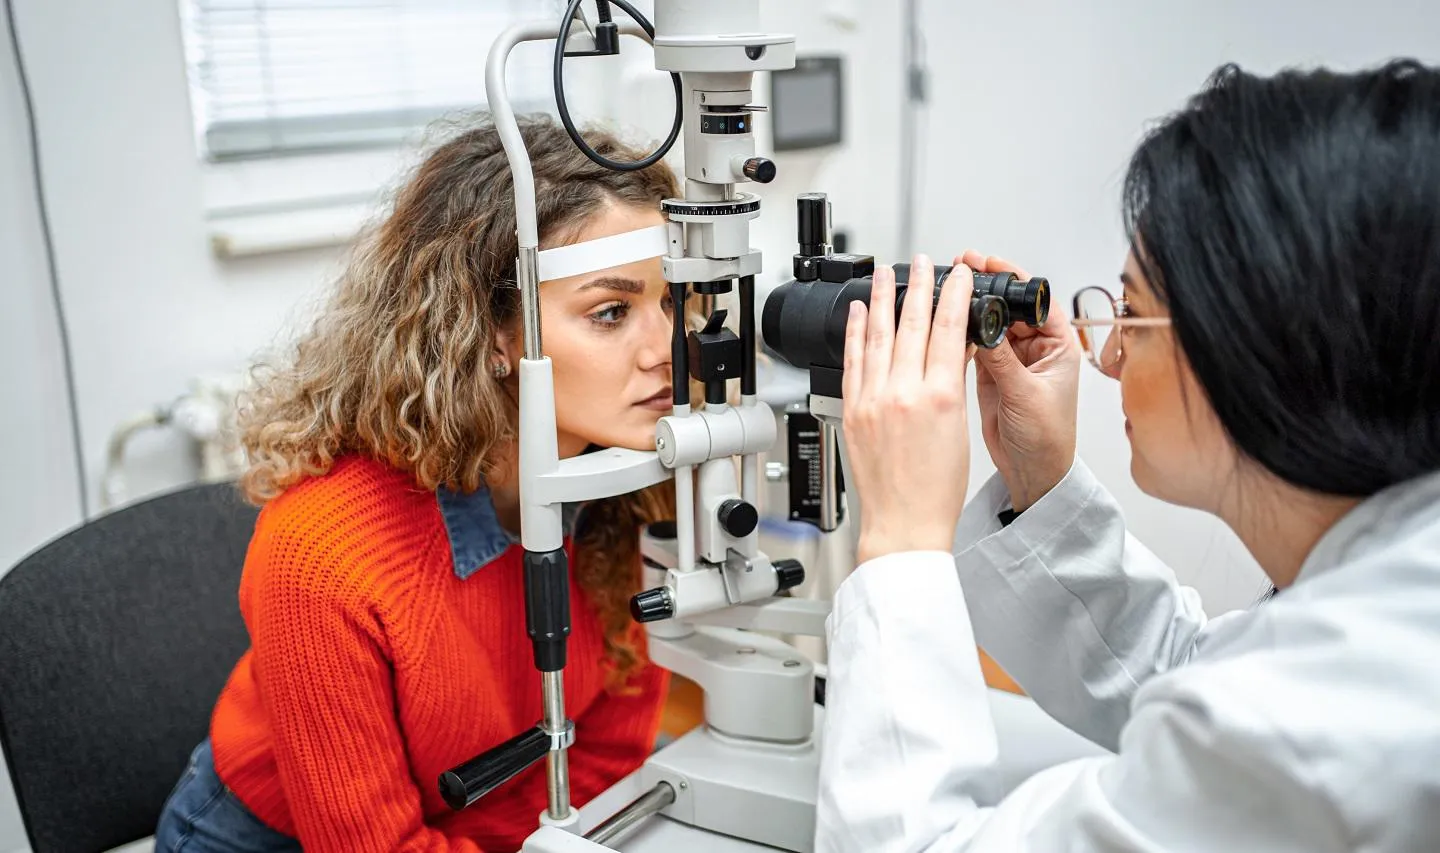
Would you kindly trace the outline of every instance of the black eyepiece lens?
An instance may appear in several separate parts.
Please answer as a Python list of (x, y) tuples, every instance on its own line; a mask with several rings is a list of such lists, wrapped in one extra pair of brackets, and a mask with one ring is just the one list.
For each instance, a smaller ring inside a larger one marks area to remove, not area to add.
[(1049, 302), (1048, 281), (1041, 277), (1024, 280), (1018, 279), (1014, 273), (1006, 272), (974, 273), (975, 294), (985, 294), (1003, 298), (1006, 302), (1010, 317), (1034, 327), (1042, 325), (1048, 316)]
[(1026, 313), (1025, 319), (1028, 325), (1039, 327), (1047, 321), (1050, 304), (1050, 294), (1048, 286), (1048, 280), (1044, 278), (1035, 278), (1028, 281), (1027, 294), (1027, 301), (1030, 305)]

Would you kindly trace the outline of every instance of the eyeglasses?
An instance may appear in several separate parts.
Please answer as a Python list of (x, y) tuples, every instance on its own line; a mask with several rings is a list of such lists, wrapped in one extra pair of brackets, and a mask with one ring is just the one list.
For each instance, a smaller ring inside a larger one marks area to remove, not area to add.
[(1071, 322), (1077, 329), (1081, 343), (1091, 363), (1103, 373), (1111, 376), (1123, 361), (1123, 329), (1128, 326), (1162, 327), (1171, 325), (1171, 318), (1138, 318), (1130, 316), (1129, 302), (1123, 297), (1117, 298), (1101, 287), (1088, 287), (1078, 292), (1073, 299), (1074, 317)]

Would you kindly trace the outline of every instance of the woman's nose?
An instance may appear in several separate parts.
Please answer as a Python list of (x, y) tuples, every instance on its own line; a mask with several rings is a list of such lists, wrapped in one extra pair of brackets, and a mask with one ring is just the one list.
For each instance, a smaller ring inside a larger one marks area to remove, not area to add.
[(1107, 338), (1100, 353), (1100, 368), (1102, 373), (1111, 378), (1119, 380), (1124, 358), (1122, 343), (1123, 327), (1116, 327)]
[(1105, 366), (1101, 368), (1101, 372), (1108, 377), (1118, 381), (1121, 377), (1124, 359), (1123, 354), (1115, 358), (1114, 362), (1108, 362)]
[(671, 341), (673, 330), (671, 315), (658, 304), (643, 311), (645, 318), (639, 355), (639, 367), (644, 370), (651, 370), (661, 368), (669, 368), (671, 364)]

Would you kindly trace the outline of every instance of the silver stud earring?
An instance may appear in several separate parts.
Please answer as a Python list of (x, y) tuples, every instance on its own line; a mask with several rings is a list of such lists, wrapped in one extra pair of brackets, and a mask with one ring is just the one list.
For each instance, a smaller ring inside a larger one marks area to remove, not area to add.
[(492, 366), (492, 375), (498, 380), (502, 380), (508, 377), (511, 371), (511, 367), (509, 361), (502, 357), (494, 360)]

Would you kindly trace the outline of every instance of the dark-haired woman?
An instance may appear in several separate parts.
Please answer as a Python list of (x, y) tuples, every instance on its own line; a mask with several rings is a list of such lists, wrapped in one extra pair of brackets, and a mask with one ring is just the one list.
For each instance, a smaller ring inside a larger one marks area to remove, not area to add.
[[(964, 369), (967, 281), (953, 278), (938, 304), (908, 300), (896, 331), (890, 275), (877, 272), (872, 315), (855, 309), (847, 338), (845, 414), (852, 478), (864, 505), (858, 569), (837, 594), (832, 625), (817, 851), (1415, 851), (1440, 849), (1440, 251), (1440, 71), (1407, 62), (1362, 73), (1288, 72), (1264, 79), (1229, 68), (1146, 139), (1132, 159), (1124, 195), (1131, 246), (1117, 296), (1091, 289), (1076, 296), (1077, 340), (1061, 317), (976, 356), (983, 435), (999, 472), (960, 515), (968, 464)], [(1194, 593), (1127, 533), (1118, 505), (1075, 456), (1076, 376), (1084, 356), (1121, 384), (1135, 482), (1151, 496), (1218, 515), (1241, 537), (1279, 592), (1262, 606), (1207, 620)], [(981, 809), (974, 798), (997, 747), (973, 649), (976, 639), (1056, 719), (1116, 752), (1040, 772), (995, 806)], [(970, 252), (960, 260), (977, 271), (1015, 268)]]

